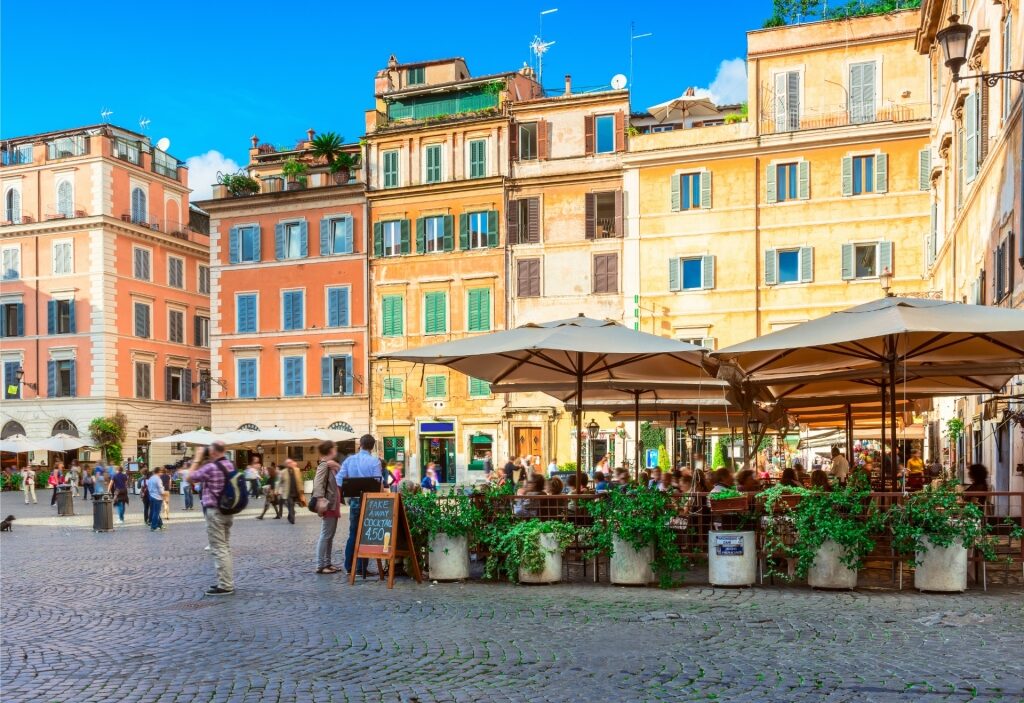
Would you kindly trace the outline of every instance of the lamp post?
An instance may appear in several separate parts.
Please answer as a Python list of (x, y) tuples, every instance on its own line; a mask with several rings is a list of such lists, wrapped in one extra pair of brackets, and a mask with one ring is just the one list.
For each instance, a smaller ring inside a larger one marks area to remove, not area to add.
[[(755, 458), (755, 464), (758, 450), (764, 429), (764, 422), (755, 417), (751, 417), (747, 422), (747, 430), (752, 439), (753, 448), (752, 452)], [(749, 457), (745, 457), (745, 461), (749, 464)], [(751, 468), (749, 465), (744, 468)]]
[(687, 434), (690, 440), (690, 463), (691, 471), (695, 468), (694, 463), (694, 449), (695, 441), (698, 435), (697, 426), (698, 428), (698, 423), (695, 417), (691, 414), (688, 418), (685, 423)]
[(990, 87), (995, 86), (1001, 78), (1024, 82), (1024, 70), (1012, 70), (1000, 72), (983, 73), (960, 76), (960, 70), (967, 61), (967, 51), (969, 42), (973, 29), (970, 25), (959, 23), (959, 15), (954, 14), (949, 17), (949, 25), (937, 32), (935, 38), (942, 49), (945, 59), (945, 64), (952, 72), (953, 82), (977, 78), (983, 80)]
[(591, 468), (596, 464), (595, 458), (596, 448), (596, 441), (597, 435), (600, 430), (599, 424), (593, 419), (587, 424), (588, 439), (589, 441), (589, 452), (588, 452)]
[(16, 379), (20, 385), (26, 386), (38, 392), (38, 388), (36, 383), (27, 382), (23, 381), (25, 373), (23, 367), (19, 365), (15, 371), (15, 375)]

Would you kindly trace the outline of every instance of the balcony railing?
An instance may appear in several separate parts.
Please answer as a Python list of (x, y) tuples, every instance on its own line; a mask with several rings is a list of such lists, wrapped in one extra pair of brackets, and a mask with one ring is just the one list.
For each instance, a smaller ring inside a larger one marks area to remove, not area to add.
[(178, 180), (178, 175), (177, 162), (175, 161), (173, 165), (165, 163), (161, 163), (154, 159), (153, 164), (153, 171), (158, 174), (174, 180)]
[(113, 140), (113, 144), (112, 153), (114, 157), (136, 165), (141, 165), (141, 153), (140, 142), (117, 138)]
[(926, 103), (914, 103), (912, 104), (887, 106), (870, 113), (852, 113), (847, 110), (828, 112), (804, 112), (798, 116), (789, 114), (777, 118), (773, 115), (761, 119), (761, 134), (771, 134), (863, 124), (886, 122), (896, 123), (927, 119), (930, 117), (930, 106)]
[(31, 143), (3, 149), (0, 153), (0, 165), (5, 166), (10, 166), (31, 164), (33, 160), (33, 151)]
[(45, 211), (42, 218), (43, 221), (48, 221), (66, 219), (71, 219), (87, 217), (88, 214), (85, 208), (77, 205), (71, 208), (55, 208)]
[(87, 138), (83, 135), (74, 135), (76, 136), (61, 137), (46, 143), (48, 160), (56, 160), (86, 155), (88, 152), (88, 145)]

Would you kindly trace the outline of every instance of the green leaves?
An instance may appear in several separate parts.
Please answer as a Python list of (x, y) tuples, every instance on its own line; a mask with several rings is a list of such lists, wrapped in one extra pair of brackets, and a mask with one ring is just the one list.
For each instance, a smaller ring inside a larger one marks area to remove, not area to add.
[(897, 552), (907, 557), (912, 563), (916, 563), (916, 555), (927, 551), (925, 540), (938, 547), (948, 547), (958, 542), (968, 549), (975, 548), (990, 562), (996, 559), (995, 542), (985, 521), (983, 510), (977, 503), (964, 499), (957, 490), (957, 482), (947, 482), (936, 488), (929, 487), (909, 495), (902, 504), (893, 506), (887, 516), (887, 522), (893, 534), (893, 545)]
[(315, 157), (322, 158), (330, 165), (335, 161), (342, 152), (343, 144), (343, 137), (332, 131), (322, 133), (315, 136), (312, 141), (312, 153)]
[(483, 513), (472, 497), (453, 488), (447, 495), (428, 491), (406, 494), (403, 499), (414, 540), (425, 546), (429, 541), (439, 534), (446, 534), (451, 537), (472, 536), (477, 532), (483, 521)]
[(540, 535), (550, 534), (555, 537), (558, 551), (564, 550), (574, 539), (576, 533), (574, 525), (561, 521), (544, 521), (536, 519), (515, 522), (502, 520), (487, 526), (484, 539), (489, 549), (489, 554), (485, 563), (485, 578), (498, 578), (503, 572), (510, 581), (517, 581), (520, 568), (532, 573), (542, 572), (548, 552), (541, 546)]

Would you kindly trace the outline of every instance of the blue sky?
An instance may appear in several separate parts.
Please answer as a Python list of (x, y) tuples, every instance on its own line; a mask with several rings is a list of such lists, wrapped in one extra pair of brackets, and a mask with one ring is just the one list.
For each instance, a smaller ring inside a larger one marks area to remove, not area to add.
[(555, 7), (559, 12), (544, 16), (544, 39), (556, 41), (544, 59), (544, 87), (560, 90), (564, 74), (571, 72), (576, 89), (606, 87), (615, 73), (629, 74), (629, 22), (634, 20), (637, 33), (654, 32), (634, 43), (633, 104), (636, 110), (679, 95), (687, 86), (706, 87), (729, 102), (744, 94), (742, 64), (724, 63), (745, 55), (745, 31), (759, 27), (771, 12), (771, 0), (744, 0), (724, 6), (717, 3), (558, 0), (497, 6), (501, 12), (486, 12), (487, 3), (460, 0), (442, 3), (265, 2), (115, 2), (98, 5), (64, 0), (3, 2), (0, 18), (0, 136), (7, 137), (99, 122), (102, 107), (113, 111), (110, 122), (138, 130), (140, 117), (149, 118), (148, 135), (171, 139), (171, 153), (181, 159), (203, 157), (191, 162), (193, 187), (201, 191), (217, 169), (244, 162), (250, 134), (275, 144), (296, 142), (310, 126), (319, 131), (333, 130), (354, 141), (364, 132), (364, 111), (372, 107), (373, 75), (394, 52), (401, 62), (462, 55), (474, 75), (516, 69), (531, 58), (528, 45), (538, 30), (538, 12)]

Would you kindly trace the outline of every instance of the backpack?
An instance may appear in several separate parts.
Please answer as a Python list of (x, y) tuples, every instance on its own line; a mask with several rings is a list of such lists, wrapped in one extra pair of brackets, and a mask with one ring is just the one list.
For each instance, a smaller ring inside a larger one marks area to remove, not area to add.
[(218, 508), (221, 514), (232, 515), (239, 513), (247, 507), (248, 499), (248, 493), (246, 489), (244, 473), (234, 468), (229, 472), (222, 464), (219, 458), (215, 463), (224, 475), (224, 487), (218, 499)]

